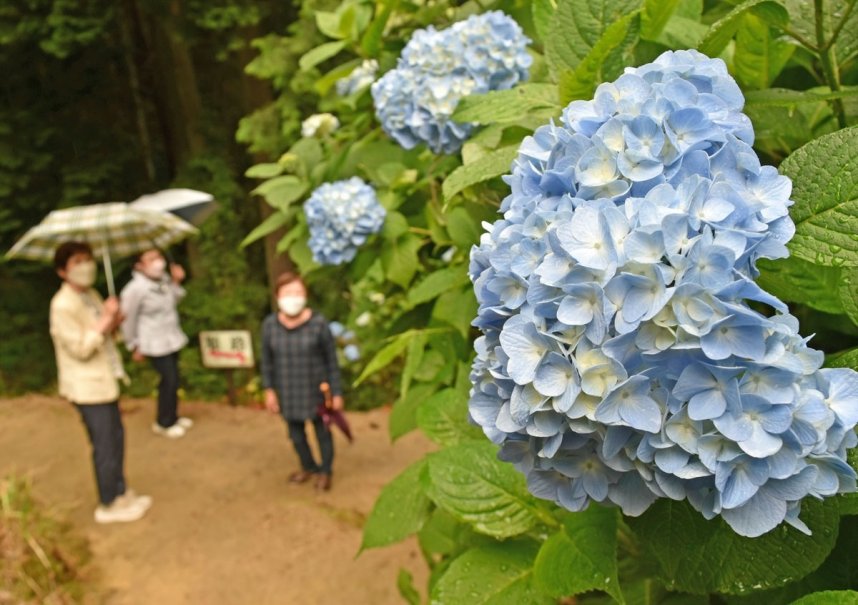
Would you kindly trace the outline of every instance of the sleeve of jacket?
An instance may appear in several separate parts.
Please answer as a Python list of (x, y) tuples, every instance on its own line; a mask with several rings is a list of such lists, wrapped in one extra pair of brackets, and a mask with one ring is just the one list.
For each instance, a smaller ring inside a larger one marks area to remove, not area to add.
[(142, 300), (145, 294), (144, 290), (135, 286), (135, 282), (131, 282), (122, 291), (120, 295), (120, 301), (121, 309), (124, 319), (121, 328), (122, 336), (126, 346), (130, 350), (134, 350), (139, 346), (138, 337), (138, 326)]
[(260, 369), (262, 385), (263, 389), (274, 388), (274, 366), (275, 368), (274, 353), (270, 347), (270, 342), (269, 333), (271, 329), (270, 321), (267, 317), (262, 323), (260, 344), (261, 352)]
[(326, 366), (328, 379), (331, 389), (332, 395), (342, 395), (342, 388), (340, 371), (337, 358), (335, 341), (327, 321), (323, 319), (320, 326), (322, 345), (322, 350)]
[(53, 304), (50, 310), (50, 332), (55, 342), (72, 357), (81, 360), (86, 360), (92, 357), (103, 344), (105, 337), (102, 333), (88, 326), (86, 320), (80, 316), (78, 312), (68, 306)]

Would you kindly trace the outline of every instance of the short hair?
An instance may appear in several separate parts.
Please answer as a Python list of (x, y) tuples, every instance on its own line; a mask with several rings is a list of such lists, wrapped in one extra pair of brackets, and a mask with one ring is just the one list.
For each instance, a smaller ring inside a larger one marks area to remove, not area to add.
[(149, 248), (138, 253), (132, 256), (132, 264), (135, 265), (142, 261), (142, 256), (147, 253), (154, 250), (158, 252), (164, 257), (164, 252), (159, 248), (155, 246)]
[(53, 261), (55, 270), (65, 270), (69, 260), (74, 256), (78, 254), (87, 254), (90, 258), (94, 256), (91, 246), (88, 243), (79, 241), (70, 241), (62, 243), (55, 251)]
[(298, 273), (291, 271), (287, 271), (279, 275), (275, 283), (274, 293), (277, 294), (282, 287), (295, 282), (300, 282), (306, 291), (306, 284), (303, 279)]

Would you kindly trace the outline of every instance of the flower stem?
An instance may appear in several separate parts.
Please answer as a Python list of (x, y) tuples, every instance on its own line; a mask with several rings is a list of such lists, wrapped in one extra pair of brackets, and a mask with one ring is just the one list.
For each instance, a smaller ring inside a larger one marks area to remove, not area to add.
[[(825, 79), (832, 92), (837, 92), (841, 90), (839, 71), (835, 53), (834, 36), (827, 42), (825, 38), (825, 24), (824, 20), (825, 10), (824, 0), (814, 0), (815, 26), (816, 31), (817, 45)], [(844, 106), (842, 99), (832, 99), (832, 108), (838, 123), (839, 128), (845, 128), (847, 124)]]

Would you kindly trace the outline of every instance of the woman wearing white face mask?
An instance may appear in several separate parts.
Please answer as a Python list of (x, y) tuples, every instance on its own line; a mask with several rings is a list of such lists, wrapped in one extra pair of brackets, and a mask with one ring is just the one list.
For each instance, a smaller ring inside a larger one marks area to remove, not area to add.
[(95, 511), (95, 520), (99, 523), (126, 522), (140, 519), (153, 502), (149, 496), (138, 496), (126, 487), (124, 473), (124, 431), (118, 406), (119, 390), (118, 379), (127, 379), (112, 337), (122, 318), (117, 300), (113, 296), (104, 302), (93, 288), (97, 272), (91, 249), (87, 243), (67, 242), (56, 248), (54, 266), (63, 283), (50, 304), (50, 330), (56, 354), (59, 394), (73, 403), (83, 419), (92, 446), (95, 475), (101, 504)]
[(189, 341), (181, 329), (176, 305), (186, 294), (180, 284), (186, 275), (179, 265), (171, 264), (169, 277), (166, 270), (167, 264), (159, 249), (151, 249), (139, 255), (134, 265), (133, 278), (120, 293), (122, 311), (125, 316), (122, 329), (126, 345), (132, 352), (132, 357), (136, 363), (148, 358), (161, 377), (158, 393), (157, 417), (151, 428), (154, 433), (171, 438), (181, 438), (193, 424), (192, 420), (178, 416), (178, 396), (179, 382), (178, 353)]
[[(279, 310), (265, 318), (262, 327), (262, 350), (261, 371), (267, 409), (274, 413), (279, 412), (287, 423), (290, 438), (301, 463), (301, 470), (292, 473), (289, 478), (290, 482), (303, 483), (316, 474), (316, 489), (330, 490), (334, 450), (331, 433), (318, 414), (319, 405), (324, 402), (324, 396), (320, 390), (321, 383), (328, 382), (333, 396), (333, 407), (341, 411), (343, 402), (339, 369), (337, 362), (335, 344), (327, 321), (322, 315), (306, 306), (307, 289), (300, 276), (294, 273), (280, 275), (275, 288)], [(314, 460), (308, 444), (304, 425), (308, 419), (313, 423), (321, 455), (321, 464)]]

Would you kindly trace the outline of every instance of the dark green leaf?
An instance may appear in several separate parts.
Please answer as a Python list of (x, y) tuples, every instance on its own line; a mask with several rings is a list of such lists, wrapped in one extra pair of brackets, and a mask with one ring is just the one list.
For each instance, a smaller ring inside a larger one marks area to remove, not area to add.
[(780, 171), (791, 178), (793, 183), (792, 199), (796, 202), (791, 209), (791, 215), (796, 225), (796, 233), (789, 245), (792, 252), (801, 258), (816, 264), (834, 266), (858, 266), (858, 127), (851, 127), (820, 137), (797, 150), (781, 164)]
[(733, 56), (733, 72), (742, 89), (764, 89), (770, 86), (783, 69), (796, 48), (795, 46), (773, 35), (768, 24), (749, 12), (742, 19), (736, 35), (736, 47)]
[(796, 105), (858, 96), (858, 87), (848, 86), (839, 91), (831, 92), (800, 91), (780, 88), (773, 88), (745, 92), (746, 106), (771, 106), (792, 107)]
[(559, 0), (552, 26), (551, 33), (545, 41), (545, 56), (555, 75), (575, 69), (597, 43), (607, 28), (642, 7), (642, 0)]
[(511, 465), (496, 459), (497, 448), (491, 442), (473, 441), (459, 444), (429, 455), (428, 494), (433, 501), (459, 520), (470, 524), (479, 532), (499, 538), (507, 538), (527, 532), (540, 520), (539, 511), (532, 496), (528, 493), (523, 476)]
[(326, 60), (336, 55), (345, 48), (346, 43), (343, 41), (338, 41), (334, 42), (328, 42), (314, 48), (303, 55), (299, 61), (299, 66), (302, 71), (308, 71), (315, 67)]
[(561, 102), (565, 104), (576, 99), (586, 99), (591, 97), (597, 85), (604, 81), (612, 79), (620, 74), (623, 68), (630, 60), (632, 50), (637, 42), (641, 16), (636, 12), (619, 19), (606, 28), (601, 37), (574, 70), (563, 72), (560, 78)]
[(431, 504), (421, 485), (420, 477), (426, 465), (426, 460), (422, 459), (407, 468), (383, 488), (364, 526), (361, 550), (384, 546), (400, 541), (419, 531), (428, 517)]
[(838, 295), (841, 279), (841, 268), (827, 267), (812, 264), (792, 255), (791, 257), (774, 261), (762, 259), (758, 264), (761, 274), (756, 281), (763, 289), (784, 301), (804, 304), (820, 311), (833, 314), (843, 313), (843, 308)]
[(245, 176), (249, 178), (268, 179), (280, 175), (283, 170), (282, 166), (278, 163), (262, 163), (249, 167), (245, 173)]
[(858, 605), (858, 592), (849, 590), (851, 591), (827, 591), (814, 593), (803, 597), (793, 602), (793, 605)]
[(401, 597), (410, 605), (420, 605), (421, 601), (420, 595), (414, 586), (412, 574), (404, 569), (400, 569), (397, 579), (397, 587)]
[(404, 352), (414, 333), (410, 331), (398, 335), (388, 344), (383, 348), (369, 361), (360, 375), (354, 383), (356, 387), (363, 382), (367, 377), (389, 365), (395, 359)]
[(401, 397), (395, 402), (391, 411), (389, 423), (389, 432), (391, 440), (394, 441), (400, 437), (417, 428), (416, 412), (420, 404), (431, 395), (437, 387), (433, 384), (417, 384), (408, 390), (407, 396)]
[(241, 243), (239, 247), (243, 248), (256, 241), (270, 234), (284, 226), (288, 222), (289, 218), (288, 214), (281, 212), (274, 212), (247, 235)]
[(452, 389), (444, 389), (423, 402), (417, 409), (417, 420), (418, 426), (430, 439), (443, 446), (448, 446), (467, 441), (484, 439), (482, 432), (468, 422), (468, 411), (467, 398)]
[(624, 603), (618, 580), (617, 557), (617, 530), (618, 510), (592, 504), (586, 511), (565, 515), (563, 529), (549, 538), (542, 546), (535, 562), (534, 573), (536, 584), (541, 590), (555, 597), (575, 595), (592, 590), (600, 590), (608, 593), (619, 602)]
[(559, 99), (557, 86), (553, 84), (537, 83), (526, 83), (507, 90), (495, 91), (463, 98), (457, 106), (453, 119), (460, 122), (472, 122), (485, 124), (517, 121), (538, 110), (549, 110), (555, 115), (559, 115), (562, 109)]
[(532, 566), (537, 547), (531, 542), (517, 541), (471, 549), (455, 559), (434, 587), (432, 594), (432, 603), (440, 605), (550, 605), (554, 600), (539, 593), (532, 585)]
[(777, 587), (806, 576), (822, 563), (834, 547), (838, 532), (839, 516), (836, 502), (807, 499), (802, 503), (801, 517), (814, 534), (808, 536), (784, 524), (757, 538), (747, 538), (738, 535), (719, 518), (707, 521), (687, 503), (661, 499), (640, 517), (627, 520), (649, 554), (659, 567), (661, 579), (669, 589), (701, 594), (716, 592), (739, 594), (749, 591)]
[(388, 280), (404, 288), (408, 286), (418, 268), (418, 252), (422, 245), (422, 241), (417, 235), (406, 233), (392, 241), (386, 240), (382, 246), (381, 259), (385, 274)]
[(308, 188), (307, 184), (295, 176), (289, 175), (276, 177), (261, 184), (254, 189), (252, 193), (262, 196), (272, 206), (281, 210), (285, 211), (292, 202), (301, 198)]
[(464, 189), (475, 184), (509, 173), (512, 162), (518, 154), (518, 144), (498, 149), (489, 153), (472, 163), (461, 166), (455, 170), (445, 179), (442, 187), (444, 198), (448, 200)]
[(462, 265), (456, 265), (456, 266), (440, 269), (428, 274), (424, 279), (409, 290), (407, 297), (407, 307), (411, 308), (429, 301), (433, 299), (456, 286), (463, 285), (468, 279), (466, 267)]
[(789, 14), (783, 6), (773, 0), (747, 0), (737, 6), (712, 26), (709, 32), (698, 47), (701, 52), (714, 57), (721, 53), (736, 33), (745, 15), (751, 11), (767, 23), (777, 26), (785, 26), (789, 21)]
[(657, 40), (669, 20), (676, 10), (681, 0), (645, 0), (641, 16), (641, 38), (648, 40)]

